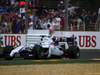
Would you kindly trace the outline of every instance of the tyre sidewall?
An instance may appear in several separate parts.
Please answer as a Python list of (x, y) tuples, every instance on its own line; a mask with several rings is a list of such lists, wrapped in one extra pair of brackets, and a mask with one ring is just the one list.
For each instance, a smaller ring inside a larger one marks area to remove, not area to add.
[(10, 55), (11, 51), (15, 48), (12, 46), (6, 46), (3, 51), (4, 59), (9, 60), (13, 60), (14, 56), (12, 57), (10, 57)]
[(33, 47), (33, 51), (35, 55), (36, 60), (37, 59), (42, 59), (44, 54), (43, 53), (43, 49), (41, 45), (36, 45)]
[(80, 56), (80, 51), (78, 47), (79, 46), (70, 46), (68, 50), (68, 57), (71, 59), (78, 59)]

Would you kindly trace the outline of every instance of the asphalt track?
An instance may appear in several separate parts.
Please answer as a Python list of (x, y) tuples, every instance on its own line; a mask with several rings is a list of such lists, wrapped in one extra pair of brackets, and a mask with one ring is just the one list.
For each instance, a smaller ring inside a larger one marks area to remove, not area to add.
[(81, 51), (80, 54), (80, 59), (93, 59), (98, 58), (99, 60), (100, 56), (100, 51)]
[[(100, 51), (80, 51), (80, 58), (78, 59), (97, 59), (95, 58), (100, 59)], [(2, 52), (2, 50), (0, 50), (0, 55)]]

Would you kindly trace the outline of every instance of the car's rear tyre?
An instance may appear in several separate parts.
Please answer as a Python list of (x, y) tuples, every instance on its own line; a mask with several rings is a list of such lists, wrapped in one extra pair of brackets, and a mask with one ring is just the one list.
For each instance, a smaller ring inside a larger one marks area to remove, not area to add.
[(12, 46), (6, 46), (3, 51), (4, 59), (7, 60), (13, 60), (13, 57), (10, 57), (10, 55), (11, 51), (15, 48)]
[(39, 59), (43, 58), (44, 54), (42, 46), (38, 45), (35, 45), (33, 48), (33, 53), (35, 54), (35, 58), (38, 59)]
[(69, 59), (78, 59), (80, 56), (80, 49), (76, 46), (70, 46), (67, 52), (68, 54)]

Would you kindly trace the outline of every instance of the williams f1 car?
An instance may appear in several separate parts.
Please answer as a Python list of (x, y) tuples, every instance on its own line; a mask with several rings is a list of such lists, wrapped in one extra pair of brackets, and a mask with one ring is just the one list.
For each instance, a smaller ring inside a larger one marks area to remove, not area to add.
[(27, 45), (16, 47), (16, 48), (11, 46), (7, 46), (5, 47), (1, 56), (7, 60), (11, 60), (15, 57), (20, 57), (26, 59), (32, 58), (33, 59), (42, 59), (49, 58), (53, 58), (60, 57), (58, 58), (67, 57), (70, 59), (78, 59), (80, 56), (80, 50), (78, 46), (77, 47), (77, 42), (74, 40), (77, 39), (73, 36), (74, 37), (51, 37), (41, 36), (41, 42), (37, 43), (38, 44)]

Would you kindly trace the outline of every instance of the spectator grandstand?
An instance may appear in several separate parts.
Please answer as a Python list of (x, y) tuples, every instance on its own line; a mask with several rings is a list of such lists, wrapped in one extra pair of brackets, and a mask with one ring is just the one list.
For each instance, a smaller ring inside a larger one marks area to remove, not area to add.
[[(36, 8), (35, 12), (36, 12), (35, 18), (35, 22), (34, 24), (35, 26), (33, 26), (33, 12), (32, 8), (33, 4), (33, 0), (29, 0), (29, 7), (28, 12), (29, 26), (28, 24), (29, 29), (33, 29), (46, 30), (48, 29), (48, 25), (49, 25), (55, 30), (64, 30), (65, 28), (65, 11), (64, 0), (57, 0), (59, 1), (56, 9), (54, 8), (55, 9), (48, 8), (50, 9), (46, 9), (45, 5), (44, 8), (40, 9)], [(0, 0), (0, 33), (25, 33), (25, 13), (20, 13), (20, 0)], [(82, 2), (78, 1), (77, 1), (73, 4), (71, 0), (68, 0), (68, 25), (69, 23), (68, 27), (68, 31), (95, 31), (97, 30), (95, 24), (95, 23), (97, 19), (97, 12), (92, 12), (89, 10), (87, 11), (83, 9), (82, 8), (80, 3)], [(32, 26), (31, 28), (29, 27)], [(32, 27), (36, 27), (34, 28)]]

